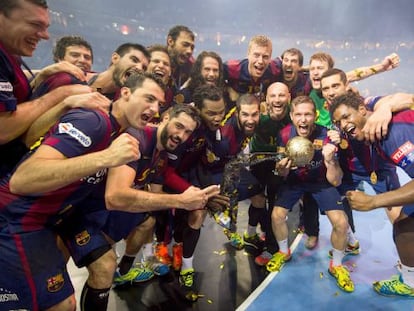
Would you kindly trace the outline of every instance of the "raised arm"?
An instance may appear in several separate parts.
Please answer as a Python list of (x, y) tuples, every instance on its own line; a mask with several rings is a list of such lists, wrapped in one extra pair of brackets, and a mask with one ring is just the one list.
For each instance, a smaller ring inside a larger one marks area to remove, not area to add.
[(400, 61), (399, 54), (393, 53), (386, 56), (381, 63), (370, 65), (372, 66), (360, 67), (353, 70), (346, 72), (348, 82), (360, 81), (361, 80), (369, 77), (373, 75), (393, 69), (399, 66)]

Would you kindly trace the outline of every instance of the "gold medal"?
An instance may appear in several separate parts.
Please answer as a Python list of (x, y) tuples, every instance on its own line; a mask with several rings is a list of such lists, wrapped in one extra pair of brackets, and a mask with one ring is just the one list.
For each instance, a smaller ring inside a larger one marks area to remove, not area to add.
[(370, 175), (370, 180), (372, 184), (376, 184), (377, 182), (377, 175), (374, 170)]
[(339, 145), (341, 149), (347, 149), (348, 147), (348, 143), (346, 139), (341, 139), (341, 141)]
[(178, 94), (174, 97), (175, 102), (179, 104), (182, 104), (184, 102), (184, 98), (185, 99), (183, 94), (180, 93)]

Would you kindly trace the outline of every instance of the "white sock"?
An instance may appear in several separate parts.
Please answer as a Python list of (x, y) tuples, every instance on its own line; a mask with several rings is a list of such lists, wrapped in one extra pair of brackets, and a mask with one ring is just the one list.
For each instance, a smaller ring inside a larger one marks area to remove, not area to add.
[(193, 268), (193, 255), (192, 257), (186, 258), (183, 257), (182, 260), (182, 264), (181, 271), (182, 271)]
[(147, 243), (143, 245), (142, 250), (142, 255), (144, 260), (145, 260), (150, 257), (153, 256), (153, 243)]
[(342, 250), (338, 250), (334, 248), (332, 250), (332, 266), (337, 266), (342, 265), (342, 261), (344, 256), (344, 251)]
[(357, 241), (357, 239), (355, 237), (354, 232), (353, 234), (352, 230), (350, 226), (348, 226), (347, 234), (348, 242), (349, 244), (354, 245)]
[(289, 253), (288, 240), (289, 239), (283, 239), (285, 240), (277, 241), (277, 242), (279, 246), (279, 251), (285, 254), (288, 254)]
[(247, 235), (250, 237), (255, 235), (256, 233), (256, 226), (254, 226), (248, 225), (247, 228)]
[(405, 265), (401, 263), (401, 271), (403, 282), (407, 285), (414, 289), (414, 267), (410, 267)]

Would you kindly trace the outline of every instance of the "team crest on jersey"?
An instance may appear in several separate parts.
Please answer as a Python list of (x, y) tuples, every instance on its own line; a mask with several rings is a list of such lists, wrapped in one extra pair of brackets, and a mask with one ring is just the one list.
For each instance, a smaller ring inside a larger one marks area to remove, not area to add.
[(396, 150), (391, 156), (392, 161), (397, 164), (401, 166), (403, 168), (414, 161), (414, 144), (409, 141), (407, 141)]
[(76, 244), (80, 246), (83, 246), (89, 243), (90, 239), (90, 235), (87, 230), (85, 230), (81, 232), (77, 234), (76, 233), (75, 240)]
[(48, 279), (47, 280), (47, 290), (50, 292), (56, 292), (63, 288), (64, 282), (63, 274), (60, 273)]
[(65, 133), (76, 139), (81, 145), (85, 147), (89, 147), (90, 146), (92, 142), (90, 137), (84, 134), (83, 132), (76, 128), (70, 123), (59, 123), (59, 133)]
[(11, 83), (9, 82), (0, 82), (0, 91), (5, 92), (13, 92), (13, 87)]
[(323, 145), (323, 140), (319, 139), (315, 139), (313, 142), (314, 149), (317, 150), (321, 150)]

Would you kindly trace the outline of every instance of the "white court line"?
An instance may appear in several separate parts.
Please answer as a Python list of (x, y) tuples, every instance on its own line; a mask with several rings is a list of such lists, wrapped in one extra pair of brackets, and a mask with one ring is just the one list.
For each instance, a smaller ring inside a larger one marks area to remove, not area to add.
[[(236, 310), (237, 311), (242, 311), (246, 310), (255, 299), (265, 290), (268, 285), (276, 276), (279, 272), (280, 271), (276, 272), (273, 272), (268, 275), (263, 281), (247, 298)], [(292, 256), (294, 252), (303, 236), (303, 233), (299, 233), (296, 237), (291, 246), (290, 247)]]

